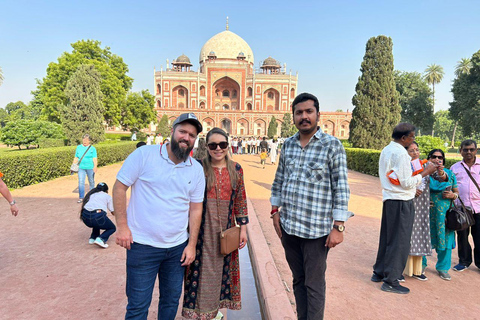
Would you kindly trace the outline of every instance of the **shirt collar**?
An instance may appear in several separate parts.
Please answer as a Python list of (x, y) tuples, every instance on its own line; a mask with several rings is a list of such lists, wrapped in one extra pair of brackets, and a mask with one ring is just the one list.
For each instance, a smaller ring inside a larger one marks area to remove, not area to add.
[[(477, 155), (476, 158), (474, 165), (480, 165), (480, 159)], [(462, 163), (465, 165), (468, 165), (464, 162), (463, 158), (461, 162)]]

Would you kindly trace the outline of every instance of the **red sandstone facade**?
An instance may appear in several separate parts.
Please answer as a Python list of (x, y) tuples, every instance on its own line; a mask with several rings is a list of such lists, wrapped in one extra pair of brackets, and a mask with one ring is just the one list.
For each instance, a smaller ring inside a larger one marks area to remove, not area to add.
[[(192, 65), (189, 58), (183, 54), (172, 62), (172, 66), (167, 62), (167, 70), (154, 71), (156, 109), (158, 120), (166, 113), (172, 123), (180, 113), (194, 112), (203, 125), (205, 133), (214, 127), (220, 127), (233, 136), (265, 136), (272, 116), (276, 118), (279, 136), (284, 113), (291, 113), (291, 104), (297, 94), (298, 76), (286, 72), (286, 64), (282, 67), (279, 62), (270, 57), (264, 60), (259, 70), (255, 70), (253, 53), (250, 47), (242, 38), (228, 30), (228, 25), (226, 30), (216, 35), (207, 41), (201, 50), (199, 58), (199, 67), (197, 71), (191, 71)], [(319, 124), (324, 131), (342, 139), (348, 138), (351, 113), (339, 112), (321, 112)]]

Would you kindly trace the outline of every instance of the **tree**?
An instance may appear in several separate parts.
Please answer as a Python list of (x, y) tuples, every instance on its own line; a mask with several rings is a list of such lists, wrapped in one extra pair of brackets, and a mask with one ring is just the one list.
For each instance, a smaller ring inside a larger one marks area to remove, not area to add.
[(48, 67), (46, 77), (39, 81), (37, 87), (39, 91), (38, 98), (41, 102), (42, 106), (42, 113), (45, 118), (57, 122), (61, 122), (60, 106), (67, 104), (66, 88), (67, 82), (80, 65), (85, 64), (89, 64), (94, 65), (96, 70), (101, 75), (100, 82), (101, 90), (104, 96), (103, 102), (104, 108), (104, 114), (102, 114), (109, 125), (118, 125), (120, 122), (123, 103), (125, 101), (127, 92), (132, 86), (132, 78), (127, 76), (128, 66), (124, 63), (122, 58), (112, 53), (109, 47), (101, 48), (101, 42), (94, 40), (81, 40), (71, 44), (73, 52), (65, 52), (58, 58), (57, 62), (51, 62)]
[(17, 146), (20, 150), (22, 145), (28, 147), (31, 145), (38, 145), (38, 139), (43, 138), (61, 139), (65, 137), (61, 125), (52, 122), (44, 121), (20, 120), (8, 122), (1, 132), (1, 139), (3, 143), (12, 146)]
[(148, 90), (142, 90), (141, 93), (128, 93), (126, 99), (125, 106), (122, 111), (121, 124), (124, 130), (137, 131), (146, 127), (156, 118), (156, 113), (154, 109), (155, 100), (154, 96), (150, 94)]
[[(432, 110), (432, 114), (436, 113), (435, 112), (434, 103), (435, 105), (435, 84), (440, 83), (443, 78), (444, 74), (444, 70), (442, 69), (444, 68), (439, 65), (433, 64), (428, 66), (424, 73), (424, 77), (427, 82), (427, 83), (432, 85), (432, 92), (433, 99)], [(434, 135), (434, 131), (432, 131), (432, 136)]]
[(102, 141), (104, 137), (103, 116), (105, 109), (102, 100), (103, 95), (100, 88), (101, 76), (92, 65), (80, 65), (68, 81), (65, 90), (65, 94), (67, 98), (67, 104), (62, 108), (63, 112), (61, 116), (62, 124), (65, 130), (66, 135), (71, 144), (76, 144), (81, 141), (83, 134), (88, 133), (93, 142)]
[(402, 109), (401, 114), (401, 121), (412, 123), (423, 133), (430, 133), (432, 129), (434, 121), (431, 96), (432, 92), (427, 83), (418, 72), (407, 72), (395, 71), (395, 77), (396, 89), (399, 93), (400, 96), (399, 101)]
[(3, 71), (1, 67), (0, 68), (0, 87), (3, 83), (4, 77), (3, 75)]
[(31, 120), (35, 120), (38, 118), (38, 114), (29, 106), (31, 105), (27, 105), (21, 101), (16, 101), (18, 102), (14, 102), (8, 103), (5, 109), (9, 116), (8, 121), (12, 121), (24, 119)]
[(463, 58), (458, 61), (456, 66), (455, 69), (455, 75), (457, 78), (462, 74), (468, 74), (470, 70), (472, 65), (471, 60), (470, 58)]
[(283, 119), (283, 121), (281, 125), (281, 137), (287, 137), (291, 136), (292, 128), (293, 127), (294, 127), (292, 120), (291, 114), (289, 113), (285, 113)]
[(362, 73), (356, 85), (356, 93), (351, 101), (355, 107), (352, 113), (352, 120), (350, 124), (350, 136), (349, 140), (354, 147), (361, 148), (380, 149), (389, 143), (392, 131), (395, 125), (399, 123), (400, 119), (401, 108), (399, 104), (399, 95), (396, 89), (394, 75), (393, 55), (392, 51), (393, 43), (391, 37), (381, 36), (370, 38), (366, 45), (366, 52), (360, 69)]
[(423, 136), (419, 136), (414, 139), (418, 143), (420, 152), (422, 155), (426, 157), (431, 150), (436, 149), (440, 149), (446, 152), (446, 148), (444, 144), (445, 142), (444, 140), (438, 137), (434, 137), (425, 135)]
[(453, 102), (450, 103), (450, 112), (452, 119), (457, 120), (459, 125), (463, 128), (463, 132), (467, 137), (478, 132), (478, 125), (480, 122), (480, 49), (471, 57), (471, 67), (468, 73), (462, 73), (454, 80), (452, 88), (453, 98)]
[(267, 134), (269, 138), (272, 138), (276, 136), (277, 134), (277, 127), (278, 125), (275, 117), (273, 115), (269, 124)]
[(444, 141), (451, 141), (451, 146), (452, 148), (455, 140), (459, 141), (463, 139), (461, 126), (456, 126), (457, 122), (451, 118), (449, 110), (440, 110), (435, 113), (435, 124), (434, 126), (435, 134)]
[(158, 124), (157, 128), (156, 133), (159, 133), (165, 138), (171, 135), (171, 127), (169, 124), (169, 120), (167, 115), (165, 114), (164, 114)]

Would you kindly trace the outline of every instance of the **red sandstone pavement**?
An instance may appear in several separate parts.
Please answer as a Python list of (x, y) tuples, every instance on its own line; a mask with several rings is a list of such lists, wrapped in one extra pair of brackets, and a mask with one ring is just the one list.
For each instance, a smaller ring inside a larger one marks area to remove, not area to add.
[[(125, 288), (125, 250), (114, 244), (115, 234), (110, 239), (110, 248), (105, 250), (87, 243), (89, 231), (78, 218), (79, 206), (76, 202), (76, 176), (70, 176), (13, 191), (14, 196), (19, 204), (20, 214), (16, 217), (11, 216), (6, 201), (0, 201), (0, 307), (0, 319), (123, 319), (126, 303)], [(349, 209), (357, 215), (347, 222), (345, 242), (331, 251), (328, 258), (326, 319), (390, 319), (397, 318), (412, 319), (421, 318), (442, 319), (461, 318), (480, 319), (480, 306), (478, 302), (480, 273), (474, 266), (462, 273), (451, 272), (452, 281), (448, 282), (440, 279), (433, 269), (435, 258), (429, 258), (430, 266), (427, 270), (428, 282), (407, 278), (406, 284), (411, 290), (410, 295), (402, 296), (381, 292), (378, 284), (369, 281), (377, 247), (381, 209), (381, 194), (377, 178), (349, 171), (349, 176), (352, 193)], [(270, 164), (262, 170), (257, 156), (234, 156), (244, 167), (248, 195), (258, 218), (280, 274), (285, 282), (286, 290), (291, 290), (291, 276), (283, 255), (283, 250), (271, 224), (269, 203), (270, 187), (276, 167)], [(120, 163), (99, 169), (96, 182), (105, 181), (112, 187)], [(154, 302), (150, 310), (149, 319), (156, 319), (156, 306)], [(287, 292), (293, 306), (294, 302), (292, 292)], [(158, 293), (155, 289), (153, 302), (158, 301)], [(230, 313), (229, 319), (235, 319), (235, 313)], [(453, 263), (457, 262), (455, 250)]]

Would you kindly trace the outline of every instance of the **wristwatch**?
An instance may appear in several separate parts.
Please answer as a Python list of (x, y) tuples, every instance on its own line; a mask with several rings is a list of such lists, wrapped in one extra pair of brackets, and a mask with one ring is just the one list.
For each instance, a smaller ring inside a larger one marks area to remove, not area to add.
[(334, 223), (333, 228), (334, 228), (338, 230), (339, 232), (343, 232), (345, 230), (345, 226), (343, 225), (335, 225)]
[(12, 206), (16, 204), (16, 201), (14, 200), (8, 204), (10, 204)]

